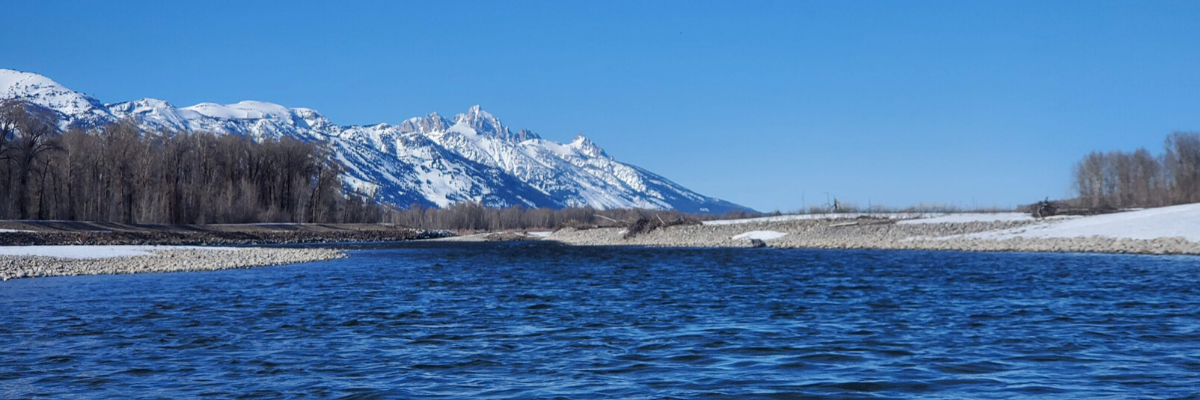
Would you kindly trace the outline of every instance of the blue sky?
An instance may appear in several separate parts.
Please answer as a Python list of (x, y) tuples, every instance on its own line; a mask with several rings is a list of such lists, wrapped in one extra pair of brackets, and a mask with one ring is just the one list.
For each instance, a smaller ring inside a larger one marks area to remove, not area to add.
[(1175, 130), (1200, 130), (1200, 2), (1139, 1), (749, 2), (303, 2), (35, 2), (6, 3), (0, 29), (0, 67), (40, 73), (108, 103), (153, 96), (183, 106), (206, 101), (229, 103), (249, 99), (317, 109), (338, 124), (392, 123), (434, 111), (450, 116), (478, 103), (514, 128), (529, 128), (549, 139), (565, 141), (582, 132), (615, 157), (659, 173), (697, 191), (767, 211), (824, 202), (825, 192), (861, 204), (1011, 205), (1068, 195), (1069, 167), (1087, 151), (1144, 148), (1160, 153), (1164, 136)]

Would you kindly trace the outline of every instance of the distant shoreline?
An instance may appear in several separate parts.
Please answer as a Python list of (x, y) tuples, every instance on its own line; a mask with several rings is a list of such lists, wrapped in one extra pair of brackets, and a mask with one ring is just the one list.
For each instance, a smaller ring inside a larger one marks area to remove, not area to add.
[(452, 232), (414, 229), (385, 224), (236, 224), (180, 225), (129, 224), (71, 221), (9, 221), (0, 221), (0, 246), (59, 245), (183, 245), (216, 246), (382, 242), (404, 241), (452, 236)]
[(397, 242), (442, 237), (454, 234), (446, 231), (428, 231), (383, 224), (272, 224), (170, 225), (153, 225), (68, 221), (9, 221), (0, 221), (0, 280), (38, 277), (222, 270), (329, 260), (346, 256), (343, 251), (325, 248), (293, 247), (253, 247), (260, 246), (343, 244)]
[(1198, 204), (1099, 216), (1037, 220), (1017, 213), (931, 216), (923, 219), (891, 219), (879, 216), (801, 216), (735, 221), (715, 221), (700, 225), (670, 226), (627, 238), (622, 228), (564, 229), (555, 232), (546, 239), (570, 245), (603, 246), (701, 247), (706, 248), (735, 247), (752, 247), (751, 239), (760, 239), (767, 247), (778, 248), (931, 250), (998, 252), (1035, 252), (1200, 255), (1200, 242), (1193, 238), (1200, 233), (1200, 221), (1193, 221), (1200, 213)]

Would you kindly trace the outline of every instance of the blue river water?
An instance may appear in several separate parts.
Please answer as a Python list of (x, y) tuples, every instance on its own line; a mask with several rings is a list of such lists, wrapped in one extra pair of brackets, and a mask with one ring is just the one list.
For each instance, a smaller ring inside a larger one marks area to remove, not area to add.
[(0, 398), (498, 398), (1056, 398), (1200, 398), (1200, 258), (1115, 255), (739, 249), (580, 248), (541, 243), (432, 244), (353, 250), (349, 258), (327, 262), (212, 272), (42, 278), (0, 282)]

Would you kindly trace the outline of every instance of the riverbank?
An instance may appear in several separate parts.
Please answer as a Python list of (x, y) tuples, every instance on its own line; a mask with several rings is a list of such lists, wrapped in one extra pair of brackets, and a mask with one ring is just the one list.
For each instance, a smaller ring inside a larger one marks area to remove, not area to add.
[(330, 260), (345, 257), (345, 252), (329, 249), (197, 247), (179, 246), (85, 246), (0, 246), (0, 280), (37, 277), (198, 271), (223, 270)]
[(624, 245), (678, 247), (751, 247), (753, 239), (762, 240), (768, 247), (783, 248), (861, 249), (904, 249), (982, 251), (1075, 252), (1151, 254), (1200, 254), (1200, 204), (1187, 205), (1096, 216), (1053, 218), (1041, 221), (1018, 213), (907, 216), (889, 218), (885, 215), (863, 215), (847, 217), (838, 215), (781, 217), (732, 221), (716, 221), (705, 224), (662, 228), (630, 238), (624, 238), (624, 229), (606, 228), (581, 230), (565, 229), (554, 232), (548, 239), (572, 245)]
[(128, 224), (93, 222), (66, 221), (0, 221), (0, 246), (49, 245), (193, 245), (206, 246), (351, 242), (377, 242), (427, 239), (453, 236), (452, 232), (414, 229), (384, 224), (234, 224), (178, 225)]

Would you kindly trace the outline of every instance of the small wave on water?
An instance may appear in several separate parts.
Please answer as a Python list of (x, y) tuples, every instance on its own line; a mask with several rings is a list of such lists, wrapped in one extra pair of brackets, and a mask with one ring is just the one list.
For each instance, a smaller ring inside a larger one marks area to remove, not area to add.
[(350, 258), (308, 264), (212, 272), (43, 278), (0, 282), (0, 398), (59, 397), (188, 397), (289, 398), (307, 396), (354, 399), (429, 397), (495, 398), (1200, 398), (1200, 258), (1110, 255), (806, 250), (595, 248), (535, 243), (455, 243), (352, 250)]

